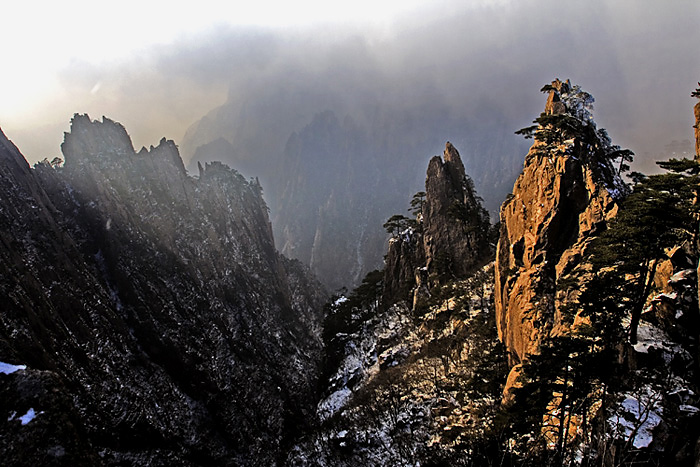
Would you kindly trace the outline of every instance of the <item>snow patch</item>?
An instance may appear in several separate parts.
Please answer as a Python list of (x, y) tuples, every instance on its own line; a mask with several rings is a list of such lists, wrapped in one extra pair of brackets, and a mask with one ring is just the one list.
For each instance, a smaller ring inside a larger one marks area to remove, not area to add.
[(649, 446), (653, 440), (653, 430), (658, 426), (662, 419), (663, 408), (661, 407), (662, 395), (649, 387), (644, 387), (639, 392), (623, 394), (624, 398), (620, 406), (618, 411), (611, 416), (608, 421), (616, 430), (618, 434), (631, 441), (634, 447), (638, 449), (645, 448)]
[(690, 413), (696, 414), (700, 412), (700, 409), (694, 406), (690, 405), (679, 405), (679, 410)]
[(19, 420), (21, 423), (21, 425), (26, 425), (36, 418), (36, 416), (44, 412), (35, 413), (35, 409), (31, 408), (23, 415), (17, 418), (17, 412), (13, 411), (7, 421)]
[(695, 270), (691, 269), (686, 269), (673, 274), (669, 280), (669, 283), (676, 283), (692, 279), (696, 272)]
[(336, 299), (333, 303), (334, 306), (337, 306), (348, 301), (348, 299), (347, 297), (343, 295)]
[(671, 292), (673, 293), (662, 293), (656, 296), (654, 300), (659, 300), (659, 302), (662, 298), (666, 298), (670, 300), (676, 300), (677, 298), (677, 293), (675, 292)]
[(33, 408), (30, 408), (27, 413), (19, 418), (19, 421), (20, 419), (22, 425), (26, 425), (32, 421), (36, 416), (36, 414)]
[(17, 371), (26, 369), (26, 365), (14, 365), (2, 362), (0, 362), (0, 374), (11, 374)]

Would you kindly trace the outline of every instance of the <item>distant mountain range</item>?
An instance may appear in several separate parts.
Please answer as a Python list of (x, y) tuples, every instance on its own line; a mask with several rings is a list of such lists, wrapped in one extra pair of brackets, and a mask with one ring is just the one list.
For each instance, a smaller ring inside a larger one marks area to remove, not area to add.
[(360, 104), (360, 110), (349, 111), (347, 106), (339, 103), (331, 110), (321, 107), (334, 99), (320, 100), (323, 90), (291, 89), (284, 95), (262, 96), (262, 102), (232, 99), (190, 127), (181, 146), (192, 170), (198, 162), (220, 160), (260, 180), (271, 208), (273, 228), (277, 245), (283, 253), (306, 264), (330, 290), (356, 286), (367, 272), (381, 267), (387, 236), (380, 225), (394, 213), (406, 213), (411, 196), (423, 187), (422, 171), (429, 158), (439, 152), (445, 141), (450, 140), (461, 149), (465, 164), (486, 207), (495, 217), (501, 201), (509, 191), (521, 165), (520, 156), (526, 149), (526, 143), (512, 134), (497, 134), (493, 127), (480, 122), (477, 115), (467, 120), (438, 101), (421, 104), (388, 105), (377, 102)]

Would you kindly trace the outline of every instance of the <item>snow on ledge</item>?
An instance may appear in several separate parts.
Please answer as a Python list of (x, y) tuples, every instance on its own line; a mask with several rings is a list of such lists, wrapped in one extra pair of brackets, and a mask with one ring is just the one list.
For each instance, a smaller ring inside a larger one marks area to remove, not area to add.
[(634, 447), (638, 449), (649, 447), (654, 438), (654, 429), (658, 426), (662, 419), (663, 410), (660, 403), (662, 396), (649, 387), (645, 387), (638, 394), (624, 393), (624, 399), (616, 412), (608, 419), (608, 423), (624, 438), (631, 441)]
[(690, 269), (685, 269), (687, 270), (682, 270), (672, 275), (670, 279), (669, 278), (669, 283), (677, 283), (686, 280), (691, 280), (697, 271)]
[(0, 374), (11, 374), (17, 371), (26, 369), (26, 365), (14, 365), (2, 362), (0, 362)]
[(43, 413), (43, 412), (36, 413), (34, 409), (30, 408), (27, 413), (17, 418), (17, 413), (13, 412), (8, 419), (8, 421), (19, 420), (21, 423), (21, 425), (26, 425), (36, 418), (36, 416)]
[(18, 418), (20, 420), (22, 425), (26, 425), (33, 420), (36, 416), (36, 414), (33, 408), (30, 408), (26, 414)]

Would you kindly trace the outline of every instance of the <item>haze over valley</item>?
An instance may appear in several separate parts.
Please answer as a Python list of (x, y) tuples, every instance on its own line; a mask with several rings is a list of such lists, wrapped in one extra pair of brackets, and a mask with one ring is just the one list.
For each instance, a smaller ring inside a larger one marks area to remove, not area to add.
[(5, 465), (365, 466), (412, 465), (585, 467), (700, 466), (700, 345), (698, 193), (700, 180), (700, 4), (697, 0), (556, 2), (552, 0), (289, 2), (195, 2), (186, 6), (130, 0), (107, 5), (80, 0), (40, 5), (19, 2), (5, 6), (0, 103), (0, 458)]

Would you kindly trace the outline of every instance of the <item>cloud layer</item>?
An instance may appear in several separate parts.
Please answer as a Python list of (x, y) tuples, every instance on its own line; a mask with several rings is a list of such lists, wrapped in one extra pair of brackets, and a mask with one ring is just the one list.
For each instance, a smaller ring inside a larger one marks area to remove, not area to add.
[(570, 78), (596, 97), (596, 117), (599, 125), (607, 128), (616, 143), (635, 150), (641, 169), (647, 169), (669, 143), (691, 138), (693, 100), (688, 96), (700, 78), (700, 66), (696, 47), (700, 40), (700, 4), (695, 0), (657, 2), (646, 0), (567, 2), (530, 0), (515, 2), (477, 2), (463, 7), (463, 2), (442, 2), (391, 22), (347, 25), (332, 24), (284, 30), (222, 26), (186, 35), (170, 44), (152, 47), (109, 65), (75, 61), (61, 71), (58, 91), (38, 114), (33, 123), (13, 124), (8, 134), (33, 161), (56, 153), (71, 114), (86, 111), (96, 118), (103, 114), (120, 121), (130, 130), (136, 146), (152, 144), (164, 136), (181, 142), (187, 127), (225, 100), (272, 105), (279, 99), (293, 99), (296, 111), (283, 117), (290, 129), (302, 128), (314, 113), (330, 107), (360, 118), (377, 102), (408, 111), (432, 105), (447, 106), (455, 115), (507, 134), (530, 123), (542, 109), (543, 97), (536, 91), (555, 77)]

